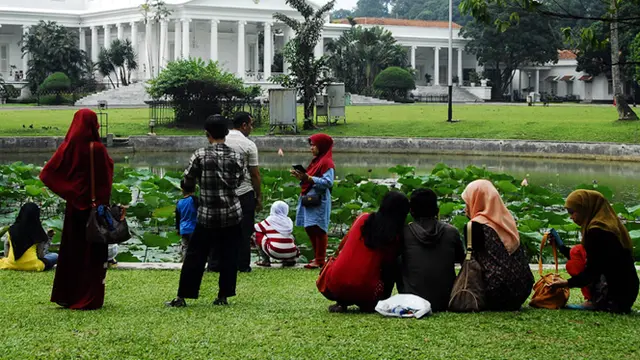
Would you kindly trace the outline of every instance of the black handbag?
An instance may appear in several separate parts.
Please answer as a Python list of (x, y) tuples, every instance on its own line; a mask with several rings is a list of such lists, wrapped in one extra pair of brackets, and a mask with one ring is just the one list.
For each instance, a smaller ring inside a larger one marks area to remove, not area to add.
[(96, 205), (95, 186), (94, 149), (94, 143), (91, 141), (90, 148), (91, 191), (91, 211), (86, 226), (86, 238), (88, 242), (102, 244), (116, 244), (124, 242), (131, 238), (127, 222), (125, 218), (126, 210), (120, 206), (114, 206), (110, 208), (108, 205)]
[(321, 205), (321, 195), (319, 194), (304, 194), (306, 195), (302, 195), (302, 206), (307, 207), (317, 207)]

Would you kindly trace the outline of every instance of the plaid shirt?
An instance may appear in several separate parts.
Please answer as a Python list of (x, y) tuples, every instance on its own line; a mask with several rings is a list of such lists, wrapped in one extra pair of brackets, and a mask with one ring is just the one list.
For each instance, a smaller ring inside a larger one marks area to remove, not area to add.
[(239, 224), (242, 218), (242, 211), (239, 198), (236, 194), (236, 190), (242, 182), (245, 165), (243, 157), (225, 144), (214, 144), (195, 151), (191, 158), (190, 163), (184, 173), (185, 180), (189, 181), (198, 180), (200, 187), (200, 194), (197, 215), (198, 223), (208, 228), (223, 228)]

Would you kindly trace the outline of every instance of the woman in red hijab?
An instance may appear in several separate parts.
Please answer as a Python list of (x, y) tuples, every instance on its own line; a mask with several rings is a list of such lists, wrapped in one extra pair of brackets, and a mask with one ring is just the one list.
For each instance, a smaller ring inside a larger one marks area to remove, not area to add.
[[(304, 267), (311, 269), (324, 267), (328, 240), (327, 235), (331, 211), (331, 191), (334, 181), (335, 173), (332, 155), (333, 139), (325, 134), (314, 134), (309, 139), (310, 148), (314, 157), (304, 173), (291, 169), (291, 174), (301, 181), (301, 196), (297, 205), (296, 226), (303, 226), (310, 239), (314, 252), (315, 258)], [(319, 197), (318, 202), (303, 204), (302, 197), (315, 197)]]
[(113, 174), (113, 162), (100, 140), (97, 115), (89, 109), (83, 109), (76, 112), (71, 125), (63, 142), (41, 172), (40, 178), (47, 187), (66, 201), (66, 208), (57, 268), (54, 281), (51, 301), (69, 309), (97, 309), (102, 307), (104, 300), (107, 253), (107, 246), (88, 242), (86, 238), (86, 226), (91, 206), (90, 143), (94, 143), (95, 189), (96, 204), (109, 204)]

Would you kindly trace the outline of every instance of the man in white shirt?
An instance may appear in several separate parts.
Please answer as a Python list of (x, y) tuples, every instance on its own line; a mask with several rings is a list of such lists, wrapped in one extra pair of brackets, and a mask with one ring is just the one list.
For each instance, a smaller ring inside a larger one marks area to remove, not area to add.
[[(241, 203), (243, 217), (241, 222), (242, 234), (242, 238), (238, 248), (238, 270), (241, 272), (250, 272), (251, 252), (251, 237), (254, 231), (255, 213), (262, 208), (261, 183), (258, 158), (258, 151), (255, 143), (248, 138), (253, 128), (253, 120), (251, 114), (244, 112), (237, 112), (233, 120), (233, 128), (226, 137), (225, 144), (244, 157), (246, 167), (243, 181), (236, 191)], [(209, 259), (209, 270), (216, 271), (218, 262), (217, 255), (212, 253)]]

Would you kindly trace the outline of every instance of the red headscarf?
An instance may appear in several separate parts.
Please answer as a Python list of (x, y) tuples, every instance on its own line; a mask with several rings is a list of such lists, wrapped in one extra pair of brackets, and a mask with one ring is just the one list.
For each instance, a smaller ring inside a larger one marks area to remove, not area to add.
[(95, 142), (94, 148), (96, 199), (97, 204), (109, 204), (113, 174), (113, 161), (109, 156), (105, 147), (100, 141), (99, 126), (96, 113), (89, 109), (81, 109), (75, 113), (72, 123), (63, 142), (42, 170), (40, 178), (49, 189), (64, 199), (74, 207), (81, 210), (87, 209), (91, 206), (90, 161), (89, 153), (91, 142)]
[[(321, 176), (330, 169), (334, 169), (335, 167), (332, 157), (333, 138), (325, 134), (314, 134), (309, 138), (309, 142), (314, 144), (318, 149), (319, 153), (313, 159), (307, 168), (306, 171), (309, 176)], [(305, 183), (302, 186), (302, 194), (306, 194), (311, 188), (313, 184)]]

